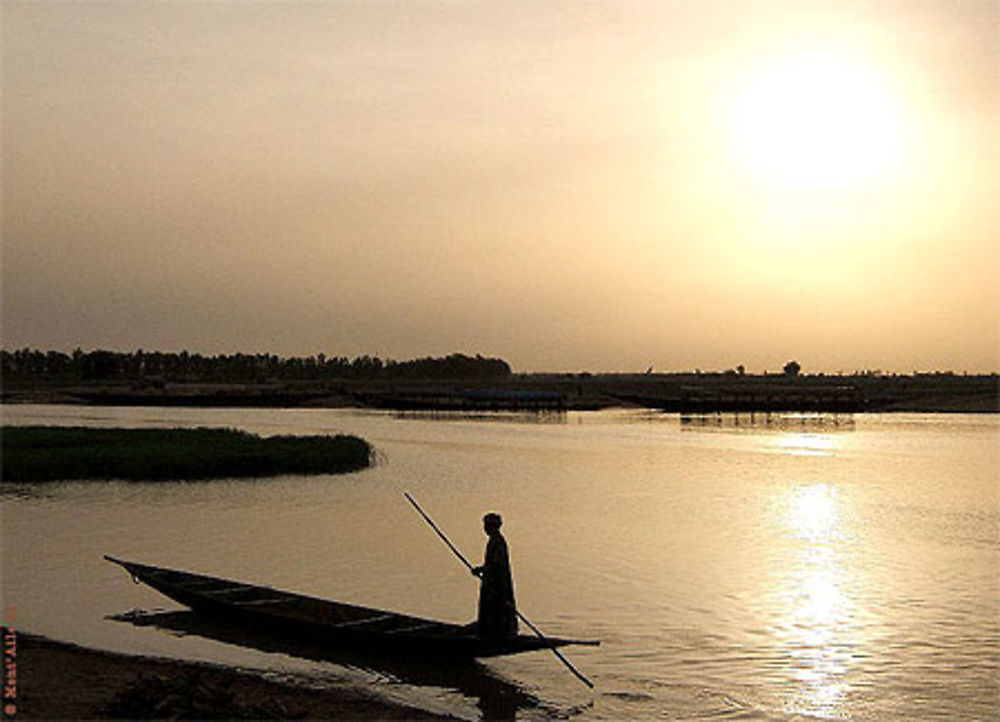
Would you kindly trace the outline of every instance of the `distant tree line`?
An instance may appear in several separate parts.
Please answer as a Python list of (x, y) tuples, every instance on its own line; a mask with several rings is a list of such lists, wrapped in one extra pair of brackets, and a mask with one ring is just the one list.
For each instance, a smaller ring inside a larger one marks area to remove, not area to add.
[(341, 356), (329, 357), (321, 353), (313, 356), (284, 358), (271, 354), (225, 354), (208, 356), (186, 351), (174, 352), (118, 352), (105, 350), (83, 351), (79, 348), (69, 354), (58, 351), (41, 351), (28, 348), (15, 351), (0, 350), (0, 369), (4, 377), (45, 379), (50, 378), (102, 381), (144, 379), (151, 382), (182, 381), (264, 383), (274, 380), (317, 380), (339, 378), (423, 378), (434, 379), (457, 378), (502, 378), (512, 375), (511, 367), (503, 359), (453, 354), (438, 358), (429, 357), (399, 362), (366, 355), (352, 359)]

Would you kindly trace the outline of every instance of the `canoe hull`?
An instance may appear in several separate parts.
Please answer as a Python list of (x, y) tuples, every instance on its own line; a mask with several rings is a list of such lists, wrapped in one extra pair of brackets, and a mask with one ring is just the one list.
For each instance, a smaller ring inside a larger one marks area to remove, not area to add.
[(107, 556), (107, 560), (123, 567), (137, 583), (141, 582), (183, 605), (202, 614), (245, 624), (263, 632), (300, 637), (332, 644), (356, 646), (387, 652), (456, 659), (484, 658), (559, 647), (571, 644), (597, 644), (591, 641), (536, 637), (522, 634), (510, 639), (492, 641), (481, 639), (464, 626), (306, 596), (220, 578), (126, 561)]

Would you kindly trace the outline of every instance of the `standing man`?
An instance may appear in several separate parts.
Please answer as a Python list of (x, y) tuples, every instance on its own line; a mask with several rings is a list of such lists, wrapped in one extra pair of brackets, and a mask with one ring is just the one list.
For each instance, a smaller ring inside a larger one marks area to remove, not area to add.
[(488, 537), (483, 566), (472, 568), (472, 574), (481, 579), (478, 613), (478, 633), (480, 637), (488, 639), (502, 639), (516, 636), (518, 626), (511, 571), (507, 543), (500, 531), (502, 520), (499, 514), (489, 513), (483, 517), (484, 530)]

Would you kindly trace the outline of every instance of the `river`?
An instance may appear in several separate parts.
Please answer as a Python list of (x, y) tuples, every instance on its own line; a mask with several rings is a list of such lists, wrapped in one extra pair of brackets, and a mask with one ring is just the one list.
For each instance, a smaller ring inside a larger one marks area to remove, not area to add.
[[(233, 664), (321, 684), (347, 681), (402, 701), (464, 717), (619, 719), (995, 719), (1000, 702), (1000, 416), (988, 415), (731, 416), (684, 420), (675, 415), (629, 410), (537, 415), (410, 415), (342, 409), (164, 409), (26, 405), (2, 407), (3, 423), (151, 427), (197, 426), (234, 427), (262, 434), (355, 433), (376, 445), (378, 464), (352, 475), (184, 483), (69, 482), (6, 488), (2, 508), (3, 604), (16, 612), (17, 628), (103, 649)], [(104, 554), (454, 622), (470, 621), (475, 614), (477, 583), (405, 501), (402, 491), (410, 491), (464, 553), (477, 561), (485, 543), (480, 520), (486, 510), (503, 513), (520, 610), (547, 634), (601, 639), (601, 647), (567, 647), (565, 653), (597, 686), (591, 693), (547, 651), (487, 661), (465, 670), (415, 668), (347, 655), (326, 655), (212, 628), (103, 560)]]

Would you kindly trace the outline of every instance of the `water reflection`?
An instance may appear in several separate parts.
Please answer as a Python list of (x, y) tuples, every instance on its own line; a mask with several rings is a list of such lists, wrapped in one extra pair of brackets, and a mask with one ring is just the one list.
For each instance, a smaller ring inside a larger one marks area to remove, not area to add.
[(567, 412), (563, 410), (511, 411), (471, 411), (449, 410), (409, 410), (392, 412), (393, 418), (405, 420), (456, 421), (497, 422), (535, 425), (544, 424), (567, 424)]
[(681, 414), (679, 418), (682, 429), (692, 430), (715, 429), (751, 431), (775, 431), (784, 434), (798, 430), (813, 432), (855, 431), (855, 417), (849, 414), (819, 413), (789, 413), (743, 412), (744, 413)]
[(833, 436), (807, 433), (789, 433), (781, 436), (777, 446), (782, 452), (793, 455), (806, 456), (830, 456), (835, 449), (835, 442)]
[(849, 686), (848, 679), (853, 657), (852, 646), (849, 639), (853, 615), (851, 601), (845, 589), (851, 571), (844, 561), (842, 546), (848, 537), (839, 488), (828, 483), (792, 488), (785, 498), (782, 528), (792, 533), (793, 542), (788, 569), (781, 576), (778, 609), (781, 618), (778, 634), (789, 658), (790, 674), (795, 683), (794, 690), (786, 703), (790, 712), (814, 715), (837, 716), (843, 711)]
[(837, 490), (826, 484), (795, 488), (789, 497), (784, 523), (793, 530), (801, 540), (821, 544), (830, 540), (837, 532), (838, 512), (836, 502)]
[(500, 677), (486, 666), (479, 663), (464, 663), (436, 660), (432, 663), (423, 658), (370, 653), (361, 648), (330, 645), (299, 638), (292, 640), (280, 635), (215, 618), (209, 618), (191, 611), (151, 612), (133, 610), (125, 613), (108, 616), (109, 620), (128, 623), (141, 627), (153, 627), (179, 635), (191, 635), (265, 652), (283, 654), (300, 659), (333, 663), (339, 666), (371, 673), (379, 681), (455, 691), (474, 701), (484, 720), (514, 720), (523, 712), (544, 709), (541, 701), (518, 686)]

